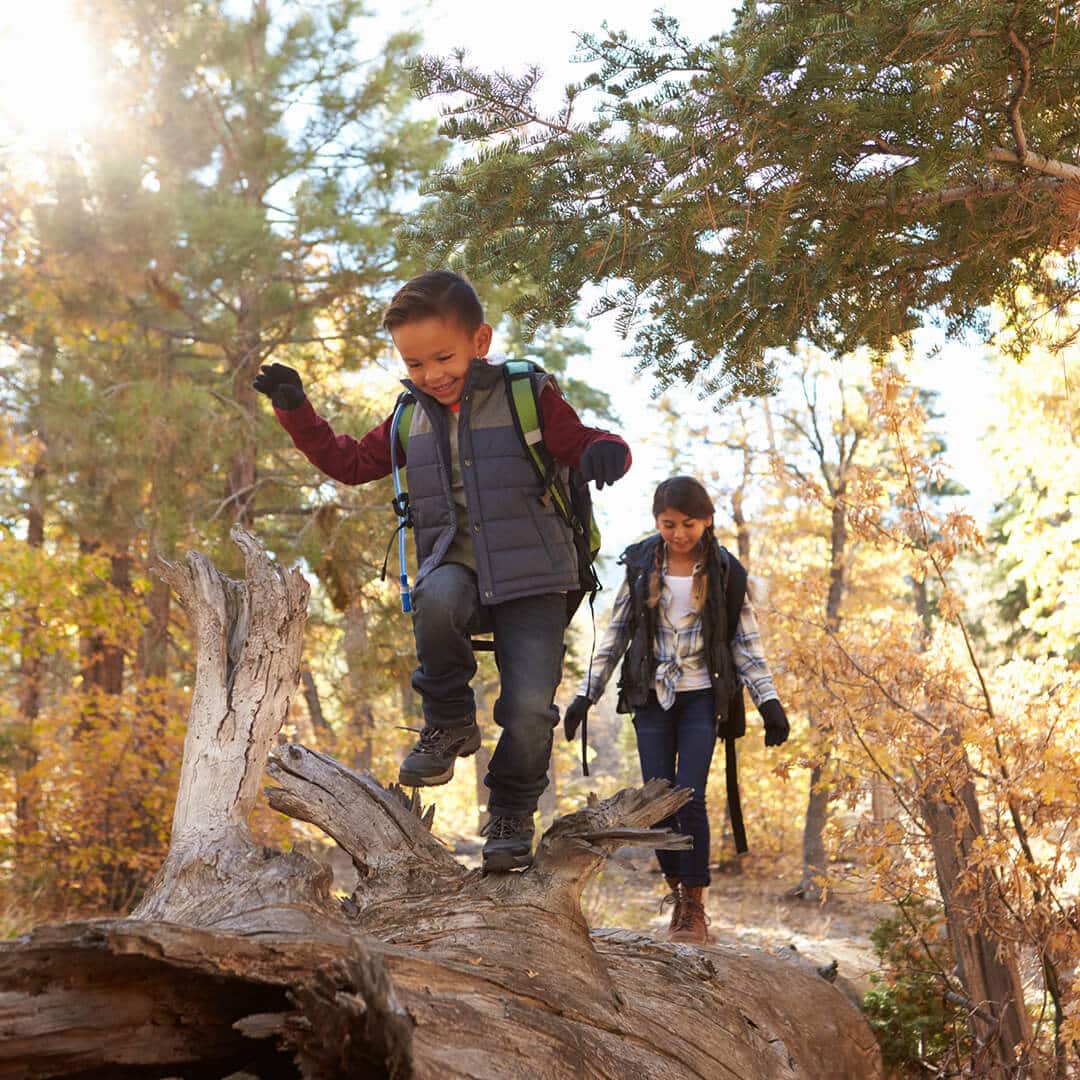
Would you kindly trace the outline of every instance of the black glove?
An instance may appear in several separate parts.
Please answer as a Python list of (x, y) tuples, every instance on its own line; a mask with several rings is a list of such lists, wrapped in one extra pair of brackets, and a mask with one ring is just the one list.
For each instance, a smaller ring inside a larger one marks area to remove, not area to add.
[(253, 381), (252, 385), (255, 390), (269, 397), (274, 407), (284, 411), (290, 411), (302, 405), (305, 399), (301, 378), (298, 372), (290, 367), (276, 362), (268, 365), (263, 365)]
[(612, 484), (626, 473), (627, 451), (625, 446), (611, 440), (605, 439), (593, 443), (584, 450), (580, 462), (580, 472), (585, 481), (594, 481), (599, 489)]
[(577, 695), (566, 711), (563, 720), (564, 732), (567, 740), (572, 741), (582, 722), (586, 717), (593, 704), (586, 696)]
[(774, 698), (762, 703), (758, 708), (764, 722), (766, 747), (780, 746), (788, 739), (790, 732), (790, 726), (783, 708), (778, 700)]

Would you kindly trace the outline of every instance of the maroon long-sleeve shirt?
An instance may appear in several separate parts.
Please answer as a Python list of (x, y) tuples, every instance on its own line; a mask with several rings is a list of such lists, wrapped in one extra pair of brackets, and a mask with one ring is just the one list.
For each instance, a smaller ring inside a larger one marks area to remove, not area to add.
[[(292, 410), (274, 410), (278, 420), (289, 434), (295, 446), (319, 469), (331, 478), (350, 485), (363, 484), (389, 475), (392, 469), (390, 453), (390, 431), (392, 416), (359, 439), (335, 433), (327, 421), (316, 413), (306, 398), (302, 405)], [(620, 443), (627, 451), (626, 468), (631, 466), (630, 446), (616, 434), (584, 425), (574, 410), (556, 388), (547, 385), (541, 393), (539, 401), (544, 445), (557, 462), (570, 467), (577, 467), (585, 449), (596, 442), (605, 440)], [(403, 451), (399, 453), (399, 466), (406, 463), (406, 455)]]

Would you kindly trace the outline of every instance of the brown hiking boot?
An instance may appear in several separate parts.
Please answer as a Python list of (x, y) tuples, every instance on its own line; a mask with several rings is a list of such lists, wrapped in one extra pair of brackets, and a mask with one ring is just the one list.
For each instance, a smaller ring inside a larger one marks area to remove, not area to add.
[(708, 928), (709, 919), (705, 912), (704, 901), (705, 887), (692, 887), (680, 885), (681, 902), (677, 899), (671, 926), (668, 933), (668, 940), (672, 942), (703, 945), (709, 942)]
[(683, 920), (683, 908), (685, 904), (685, 891), (678, 879), (664, 877), (670, 891), (661, 902), (660, 909), (661, 913), (667, 905), (672, 905), (671, 919), (667, 933), (668, 941), (674, 940), (672, 936)]

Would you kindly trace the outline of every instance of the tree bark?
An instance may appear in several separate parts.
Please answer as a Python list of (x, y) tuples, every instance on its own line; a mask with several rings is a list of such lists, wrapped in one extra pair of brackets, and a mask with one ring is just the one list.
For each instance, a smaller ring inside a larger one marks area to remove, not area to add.
[[(824, 832), (828, 817), (829, 794), (821, 787), (829, 757), (827, 749), (822, 749), (823, 760), (813, 767), (803, 834), (803, 863), (801, 879), (789, 895), (818, 902), (825, 897), (826, 856)], [(826, 626), (830, 632), (837, 632), (841, 623), (841, 611), (847, 583), (845, 562), (847, 538), (846, 508), (843, 499), (846, 492), (847, 468), (844, 445), (840, 442), (840, 464), (835, 482), (830, 480), (829, 473), (823, 464), (822, 471), (826, 481), (832, 484), (833, 504), (831, 515), (829, 585), (826, 606)], [(812, 712), (807, 715), (811, 728), (817, 728), (816, 718)]]
[(791, 894), (797, 898), (818, 901), (822, 900), (825, 894), (825, 879), (827, 872), (827, 858), (824, 841), (824, 831), (827, 821), (829, 800), (826, 792), (822, 789), (823, 765), (814, 765), (811, 771), (810, 790), (804, 824), (802, 847), (802, 873), (800, 881)]
[[(16, 738), (15, 793), (15, 861), (17, 878), (27, 881), (37, 827), (37, 811), (39, 787), (35, 769), (38, 760), (35, 727), (41, 708), (42, 683), (44, 678), (43, 645), (39, 639), (39, 611), (35, 608), (24, 613), (24, 624), (20, 634), (20, 653), (18, 695), (18, 733)], [(43, 448), (33, 465), (27, 500), (27, 545), (40, 553), (44, 540), (46, 466)], [(38, 434), (44, 446), (43, 432)]]
[[(533, 866), (523, 873), (485, 876), (465, 868), (429, 833), (433, 809), (298, 744), (269, 748), (298, 680), (308, 587), (298, 573), (279, 571), (246, 532), (233, 528), (248, 565), (246, 582), (229, 581), (198, 556), (163, 571), (189, 611), (200, 652), (170, 851), (159, 875), (132, 917), (44, 927), (18, 942), (0, 944), (0, 1077), (222, 1077), (242, 1069), (249, 1077), (551, 1077), (844, 1078), (874, 1080), (882, 1075), (879, 1051), (862, 1017), (830, 983), (780, 957), (741, 946), (677, 947), (620, 930), (589, 930), (580, 909), (581, 890), (613, 850), (624, 845), (683, 847), (687, 838), (648, 828), (681, 806), (690, 794), (655, 780), (556, 820), (541, 839)], [(297, 852), (275, 853), (258, 848), (244, 824), (269, 750), (270, 805), (322, 829), (350, 854), (361, 878), (354, 894), (342, 902), (329, 893), (329, 872)]]
[(164, 679), (168, 670), (169, 623), (171, 611), (171, 593), (167, 582), (160, 579), (154, 581), (146, 597), (146, 606), (149, 618), (138, 645), (136, 667), (140, 680)]
[(959, 730), (950, 725), (944, 739), (952, 754), (948, 777), (927, 792), (921, 802), (921, 811), (930, 837), (936, 872), (959, 977), (970, 1001), (969, 1024), (975, 1042), (973, 1074), (993, 1080), (1021, 1077), (1036, 1078), (1042, 1073), (1027, 1056), (1032, 1042), (1031, 1021), (1024, 1004), (1023, 986), (1014, 947), (989, 930), (1001, 908), (991, 871), (979, 864), (977, 849), (983, 835), (980, 811), (971, 768)]
[[(126, 656), (123, 647), (109, 640), (109, 635), (103, 627), (85, 629), (80, 645), (81, 673), (84, 690), (97, 690), (114, 696), (122, 693), (126, 663)], [(130, 555), (122, 550), (109, 555), (110, 567), (109, 587), (126, 592), (130, 587)], [(79, 544), (81, 553), (92, 554), (102, 547), (99, 541), (84, 537)], [(87, 591), (93, 591), (101, 586), (89, 586)]]
[(357, 748), (354, 758), (354, 766), (361, 771), (369, 771), (372, 765), (372, 730), (374, 721), (365, 674), (366, 667), (371, 661), (367, 618), (362, 595), (352, 593), (343, 609), (344, 629), (342, 645), (347, 669), (348, 702), (350, 718), (350, 735)]
[[(998, 889), (990, 871), (978, 864), (977, 852), (984, 836), (973, 770), (959, 726), (947, 720), (942, 724), (945, 770), (938, 780), (923, 792), (918, 808), (930, 840), (937, 880), (956, 964), (956, 973), (970, 1003), (967, 1022), (973, 1039), (975, 1074), (996, 1080), (1018, 1077), (1037, 1078), (1043, 1074), (1036, 1063), (1027, 1058), (1032, 1039), (1031, 1021), (1024, 1004), (1023, 986), (1015, 949), (993, 930), (1002, 923)], [(932, 635), (929, 599), (925, 579), (913, 581), (913, 598), (920, 625), (916, 647), (919, 652), (928, 648)]]
[(334, 749), (336, 737), (331, 726), (325, 716), (314, 676), (309, 667), (305, 665), (302, 670), (301, 675), (303, 694), (307, 708), (311, 733), (315, 743), (329, 751)]

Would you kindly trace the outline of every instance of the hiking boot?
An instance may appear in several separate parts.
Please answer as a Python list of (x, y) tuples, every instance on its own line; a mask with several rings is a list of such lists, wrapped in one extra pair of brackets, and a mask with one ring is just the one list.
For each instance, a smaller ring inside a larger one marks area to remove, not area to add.
[(661, 914), (666, 906), (671, 905), (672, 909), (670, 924), (667, 933), (668, 941), (674, 940), (672, 936), (683, 923), (683, 909), (685, 905), (684, 889), (678, 879), (665, 877), (670, 891), (661, 902), (660, 908)]
[(398, 783), (403, 786), (431, 786), (445, 784), (453, 778), (455, 759), (472, 755), (479, 749), (482, 739), (477, 723), (473, 721), (467, 725), (448, 728), (434, 727), (427, 725), (421, 730), (417, 743), (401, 764), (399, 771)]
[(500, 872), (529, 867), (532, 862), (532, 844), (534, 832), (533, 815), (529, 814), (514, 816), (492, 815), (481, 831), (487, 838), (482, 851), (484, 872)]
[(668, 933), (668, 940), (672, 942), (705, 945), (709, 942), (708, 928), (709, 919), (705, 912), (704, 901), (705, 887), (691, 887), (680, 884), (681, 903), (677, 899), (671, 926)]

